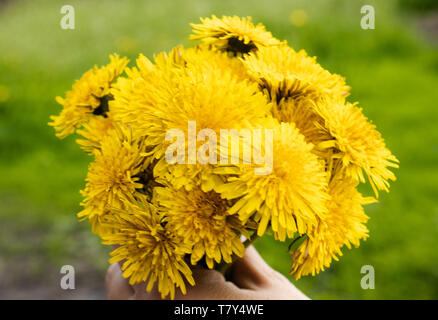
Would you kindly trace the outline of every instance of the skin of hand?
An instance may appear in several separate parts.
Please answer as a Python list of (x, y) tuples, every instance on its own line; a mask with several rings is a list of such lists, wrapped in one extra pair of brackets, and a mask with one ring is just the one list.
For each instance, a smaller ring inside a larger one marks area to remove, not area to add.
[[(196, 284), (194, 287), (187, 285), (187, 294), (183, 295), (179, 290), (176, 290), (175, 299), (178, 300), (308, 300), (309, 298), (296, 288), (288, 279), (278, 272), (274, 270), (266, 263), (253, 246), (249, 246), (246, 250), (244, 257), (236, 260), (233, 264), (230, 271), (230, 281), (227, 281), (221, 273), (215, 270), (211, 270), (197, 267), (193, 268), (193, 274)], [(118, 263), (114, 263), (109, 268), (106, 277), (106, 287), (108, 299), (123, 300), (127, 299), (138, 300), (149, 300), (162, 299), (155, 286), (150, 292), (146, 292), (146, 283), (137, 284), (133, 286), (129, 285), (128, 280), (123, 278), (121, 269)]]

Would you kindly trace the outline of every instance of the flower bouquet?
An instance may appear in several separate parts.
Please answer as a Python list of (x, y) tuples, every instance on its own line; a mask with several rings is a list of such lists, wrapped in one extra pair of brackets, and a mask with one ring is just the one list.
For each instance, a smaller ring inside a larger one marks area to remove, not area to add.
[(303, 50), (297, 52), (284, 41), (279, 41), (260, 24), (254, 25), (249, 18), (211, 16), (194, 25), (191, 39), (201, 41), (192, 48), (177, 47), (154, 56), (153, 62), (140, 53), (135, 66), (127, 67), (128, 59), (112, 54), (108, 65), (91, 69), (75, 82), (65, 98), (57, 97), (57, 102), (63, 106), (61, 113), (50, 122), (60, 139), (74, 133), (81, 137), (77, 142), (91, 157), (79, 218), (90, 222), (92, 229), (106, 244), (115, 246), (110, 262), (121, 262), (123, 274), (133, 284), (146, 281), (148, 291), (156, 284), (161, 296), (173, 298), (177, 287), (185, 294), (187, 284), (195, 285), (190, 266), (197, 265), (224, 270), (237, 258), (243, 256), (246, 246), (267, 233), (279, 241), (288, 241), (291, 255), (291, 272), (296, 278), (321, 271), (340, 256), (342, 247), (358, 246), (361, 239), (369, 237), (363, 205), (375, 201), (374, 197), (364, 197), (356, 190), (359, 183), (370, 182), (377, 199), (379, 190), (389, 191), (389, 180), (396, 180), (389, 167), (397, 167), (397, 160), (386, 147), (382, 137), (356, 104), (346, 101), (350, 88), (343, 77), (325, 70)]

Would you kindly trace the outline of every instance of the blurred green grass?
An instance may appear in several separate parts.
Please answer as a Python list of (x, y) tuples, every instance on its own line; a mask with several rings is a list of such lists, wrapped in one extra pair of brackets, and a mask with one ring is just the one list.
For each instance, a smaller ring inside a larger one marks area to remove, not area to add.
[[(75, 214), (79, 209), (80, 194), (90, 158), (79, 150), (72, 137), (60, 142), (47, 124), (50, 114), (57, 114), (60, 108), (53, 99), (57, 95), (62, 95), (80, 75), (94, 64), (106, 64), (108, 53), (117, 52), (134, 60), (141, 51), (148, 56), (179, 44), (189, 45), (190, 22), (197, 22), (200, 16), (219, 15), (252, 16), (256, 22), (262, 22), (278, 38), (285, 39), (296, 49), (304, 49), (330, 71), (344, 75), (353, 89), (350, 101), (359, 101), (365, 113), (377, 126), (401, 164), (390, 194), (382, 194), (379, 203), (367, 206), (366, 211), (371, 218), (369, 224), (370, 238), (355, 250), (344, 249), (344, 256), (329, 269), (316, 277), (304, 277), (295, 284), (312, 298), (381, 299), (438, 298), (438, 251), (435, 246), (438, 236), (438, 143), (437, 116), (438, 52), (436, 46), (424, 39), (408, 12), (399, 12), (395, 1), (286, 1), (175, 1), (171, 0), (153, 1), (69, 1), (75, 8), (76, 30), (61, 30), (60, 25), (62, 2), (43, 0), (37, 1), (10, 1), (0, 9), (0, 288), (7, 273), (21, 270), (37, 284), (47, 271), (58, 272), (62, 264), (86, 263), (86, 268), (104, 276), (108, 249), (100, 245), (86, 223), (78, 223)], [(267, 237), (256, 245), (267, 261), (275, 268), (287, 274), (290, 262), (286, 244), (280, 244)], [(376, 12), (376, 30), (360, 29), (360, 7), (366, 4), (374, 5)], [(374, 265), (377, 285), (374, 290), (361, 290), (361, 265)], [(291, 24), (290, 15), (296, 9), (305, 10), (307, 22), (300, 27)], [(10, 286), (19, 286), (25, 290), (28, 284), (19, 283), (19, 274), (16, 282), (3, 282)], [(41, 280), (41, 285), (58, 285)], [(15, 263), (26, 264), (16, 270)], [(372, 194), (368, 188), (362, 188), (365, 193)]]

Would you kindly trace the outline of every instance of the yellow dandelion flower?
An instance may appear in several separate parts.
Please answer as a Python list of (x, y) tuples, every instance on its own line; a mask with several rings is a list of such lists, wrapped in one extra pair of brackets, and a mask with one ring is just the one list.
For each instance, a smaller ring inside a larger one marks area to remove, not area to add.
[[(110, 102), (111, 111), (116, 121), (122, 122), (129, 125), (135, 130), (140, 126), (147, 126), (147, 124), (138, 119), (140, 115), (150, 112), (153, 107), (153, 95), (146, 90), (151, 90), (146, 85), (160, 80), (164, 72), (169, 76), (173, 75), (172, 70), (182, 68), (185, 63), (181, 58), (184, 49), (180, 46), (172, 49), (169, 53), (163, 52), (153, 57), (155, 64), (142, 54), (136, 59), (136, 66), (125, 70), (127, 77), (119, 77), (112, 87), (111, 92), (115, 99)], [(154, 95), (161, 95), (161, 92), (155, 91)]]
[(337, 261), (339, 256), (342, 256), (341, 248), (346, 245), (349, 249), (353, 245), (357, 248), (360, 244), (360, 240), (364, 240), (368, 238), (368, 230), (365, 225), (369, 218), (364, 212), (363, 205), (376, 201), (372, 198), (364, 198), (356, 189), (357, 183), (351, 180), (345, 179), (333, 179), (329, 186), (329, 192), (331, 199), (328, 203), (328, 211), (325, 217), (319, 220), (318, 224), (312, 228), (304, 238), (300, 245), (292, 253), (292, 268), (291, 272), (298, 280), (301, 276), (310, 274), (314, 275), (329, 267), (333, 259)]
[[(202, 46), (186, 49), (179, 46), (172, 49), (169, 53), (163, 52), (154, 57), (155, 64), (143, 55), (140, 55), (136, 62), (136, 66), (130, 69), (126, 69), (127, 77), (119, 77), (117, 81), (113, 86), (112, 93), (115, 99), (110, 102), (110, 108), (116, 120), (129, 124), (136, 128), (148, 127), (148, 123), (142, 120), (141, 115), (150, 114), (158, 103), (169, 103), (160, 99), (170, 99), (170, 94), (175, 94), (181, 81), (191, 81), (189, 74), (194, 72), (198, 73), (204, 71), (205, 68), (208, 73), (216, 72), (216, 77), (221, 78), (225, 73), (227, 78), (234, 77), (237, 82), (249, 80), (247, 73), (242, 63), (238, 60), (229, 58), (226, 54), (219, 52), (209, 50), (209, 46)], [(168, 88), (164, 88), (165, 84), (175, 86), (175, 90), (169, 91)], [(203, 74), (197, 74), (196, 77), (200, 78)], [(214, 76), (210, 74), (208, 78)]]
[(90, 164), (86, 180), (87, 182), (85, 189), (81, 192), (84, 198), (81, 204), (84, 208), (78, 215), (79, 218), (88, 218), (92, 224), (93, 232), (100, 234), (102, 230), (100, 225), (101, 217), (108, 213), (110, 209), (117, 208), (125, 208), (128, 203), (136, 203), (137, 199), (143, 199), (144, 195), (140, 192), (145, 188), (142, 179), (146, 172), (144, 157), (140, 154), (144, 151), (142, 139), (132, 137), (132, 130), (123, 126), (117, 126), (113, 129), (108, 131), (106, 136), (101, 141), (100, 149), (96, 149), (95, 154), (95, 160)]
[(209, 268), (213, 268), (214, 262), (219, 263), (223, 261), (227, 263), (231, 263), (233, 254), (239, 257), (243, 256), (245, 248), (240, 240), (240, 235), (243, 231), (243, 226), (237, 215), (229, 215), (228, 210), (231, 206), (231, 202), (221, 198), (219, 194), (213, 191), (205, 192), (199, 187), (187, 192), (184, 188), (177, 189), (169, 184), (166, 188), (157, 188), (156, 195), (156, 200), (159, 205), (159, 209), (168, 230), (172, 233), (184, 238), (185, 243), (193, 246), (191, 257), (191, 263), (196, 264), (199, 260), (205, 256), (205, 260)]
[(365, 182), (363, 171), (367, 175), (377, 197), (379, 190), (383, 190), (388, 191), (389, 185), (388, 180), (396, 180), (395, 175), (389, 169), (389, 167), (397, 168), (398, 166), (396, 157), (386, 147), (383, 139), (375, 127), (364, 115), (360, 107), (340, 99), (335, 101), (328, 100), (323, 104), (315, 105), (316, 112), (323, 118), (325, 122), (324, 126), (333, 139), (325, 142), (326, 147), (333, 147), (334, 151), (333, 156), (335, 162), (334, 166), (338, 166), (340, 172), (360, 182)]
[[(255, 84), (240, 81), (233, 73), (226, 69), (217, 70), (214, 65), (200, 63), (196, 65), (188, 65), (181, 76), (168, 83), (177, 87), (177, 92), (173, 91), (174, 86), (167, 90), (171, 94), (158, 98), (155, 106), (156, 112), (150, 117), (157, 120), (167, 128), (177, 128), (187, 133), (187, 121), (196, 121), (197, 129), (208, 128), (219, 134), (222, 128), (239, 129), (247, 126), (247, 123), (258, 122), (266, 116), (270, 107), (263, 95), (259, 94)], [(163, 141), (165, 132), (160, 132), (159, 140)], [(168, 85), (166, 78), (158, 85)], [(160, 107), (161, 103), (165, 103), (167, 108)], [(176, 116), (174, 112), (180, 112)]]
[(142, 282), (147, 282), (146, 290), (150, 291), (156, 282), (158, 290), (163, 298), (169, 295), (172, 300), (175, 294), (175, 287), (180, 288), (182, 293), (186, 295), (186, 286), (184, 277), (191, 286), (195, 284), (191, 271), (184, 259), (185, 255), (191, 252), (191, 248), (183, 243), (181, 238), (167, 231), (151, 204), (140, 204), (127, 210), (119, 210), (104, 217), (103, 225), (114, 230), (112, 233), (101, 235), (104, 244), (120, 246), (111, 253), (110, 263), (123, 262), (122, 266), (123, 276), (129, 279), (129, 283), (133, 285)]
[(313, 146), (305, 142), (304, 138), (293, 124), (280, 123), (273, 126), (273, 143), (272, 152), (274, 156), (272, 173), (264, 175), (255, 175), (253, 165), (242, 166), (242, 172), (236, 176), (229, 177), (228, 182), (215, 189), (226, 199), (238, 199), (229, 213), (238, 213), (243, 222), (254, 215), (255, 221), (259, 222), (258, 231), (259, 236), (263, 235), (269, 223), (277, 238), (284, 241), (286, 236), (291, 237), (297, 232), (302, 235), (312, 226), (316, 224), (318, 217), (323, 217), (326, 210), (326, 203), (329, 198), (327, 191), (327, 180), (323, 165), (311, 151)]
[(73, 132), (85, 122), (95, 116), (105, 116), (108, 109), (108, 102), (113, 98), (110, 94), (110, 88), (115, 79), (122, 73), (128, 62), (128, 58), (121, 58), (117, 55), (110, 55), (110, 63), (100, 68), (96, 66), (92, 69), (88, 71), (78, 80), (73, 85), (72, 90), (68, 91), (65, 98), (57, 97), (56, 101), (64, 107), (59, 116), (50, 116), (53, 121), (48, 124), (54, 127), (59, 138), (64, 138)]
[(337, 74), (332, 74), (320, 66), (316, 61), (316, 57), (309, 57), (304, 50), (297, 52), (286, 45), (282, 45), (277, 47), (266, 47), (260, 48), (257, 52), (251, 53), (242, 60), (247, 69), (248, 74), (259, 83), (261, 87), (271, 100), (279, 102), (282, 98), (301, 98), (305, 97), (314, 99), (316, 102), (321, 97), (330, 97), (347, 96), (350, 89), (345, 83), (345, 79)]
[[(257, 84), (242, 80), (229, 66), (234, 64), (229, 62), (230, 58), (220, 53), (207, 54), (202, 48), (187, 52), (184, 68), (179, 65), (170, 68), (167, 62), (162, 61), (153, 67), (142, 58), (132, 81), (123, 79), (115, 85), (114, 92), (115, 101), (111, 106), (115, 119), (125, 123), (136, 129), (139, 135), (145, 136), (145, 143), (151, 157), (159, 160), (154, 170), (160, 176), (162, 172), (175, 171), (175, 177), (182, 170), (191, 170), (195, 173), (200, 172), (206, 173), (210, 172), (209, 166), (201, 165), (192, 166), (188, 157), (188, 143), (190, 135), (197, 136), (202, 129), (211, 129), (219, 138), (221, 129), (239, 129), (248, 127), (248, 123), (258, 123), (266, 117), (271, 107), (268, 103), (266, 98), (258, 89)], [(169, 130), (180, 130), (185, 136), (185, 165), (180, 166), (176, 165), (169, 166), (164, 159), (165, 151), (174, 141), (166, 141), (166, 136)], [(195, 124), (194, 132), (189, 132), (189, 122)], [(196, 141), (196, 150), (206, 142)], [(190, 172), (185, 173), (179, 174), (180, 177), (189, 176)], [(140, 75), (148, 73), (147, 79)], [(216, 57), (210, 61), (202, 59)], [(195, 55), (199, 56), (200, 60), (195, 60)], [(190, 188), (193, 184), (187, 184), (186, 188)], [(227, 61), (222, 66), (220, 61)], [(217, 154), (212, 156), (218, 159)]]
[(211, 45), (219, 50), (228, 52), (234, 55), (240, 55), (255, 51), (261, 47), (279, 45), (280, 41), (273, 37), (271, 33), (267, 31), (263, 25), (259, 23), (255, 26), (252, 22), (251, 17), (243, 18), (235, 16), (224, 16), (220, 19), (214, 15), (210, 18), (201, 18), (201, 24), (191, 24), (194, 33), (189, 38), (193, 40), (201, 40), (205, 43)]

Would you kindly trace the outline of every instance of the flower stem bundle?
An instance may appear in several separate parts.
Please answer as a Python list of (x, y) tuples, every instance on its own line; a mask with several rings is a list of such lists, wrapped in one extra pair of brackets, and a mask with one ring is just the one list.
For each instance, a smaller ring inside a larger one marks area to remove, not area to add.
[[(128, 68), (128, 59), (112, 54), (108, 65), (91, 69), (75, 82), (64, 98), (57, 98), (63, 109), (49, 124), (55, 128), (58, 137), (63, 138), (74, 133), (80, 136), (77, 142), (93, 159), (88, 169), (79, 218), (90, 222), (92, 229), (106, 244), (115, 246), (110, 262), (121, 262), (123, 274), (132, 284), (147, 281), (146, 291), (156, 285), (163, 298), (174, 297), (176, 288), (185, 294), (188, 285), (195, 285), (190, 266), (199, 265), (224, 271), (235, 259), (243, 256), (247, 245), (266, 234), (271, 234), (276, 240), (290, 243), (291, 273), (297, 278), (322, 271), (341, 255), (341, 248), (355, 246), (368, 237), (367, 219), (363, 206), (374, 201), (380, 191), (388, 191), (390, 180), (396, 180), (389, 168), (396, 168), (398, 161), (386, 147), (382, 137), (357, 104), (347, 101), (350, 88), (343, 77), (325, 70), (303, 50), (297, 52), (284, 41), (278, 40), (260, 24), (254, 25), (249, 18), (211, 16), (194, 25), (191, 39), (201, 41), (192, 48), (177, 47), (158, 54), (151, 60), (140, 54), (134, 66)], [(367, 182), (373, 187), (375, 197), (363, 197), (357, 190), (358, 184)]]

